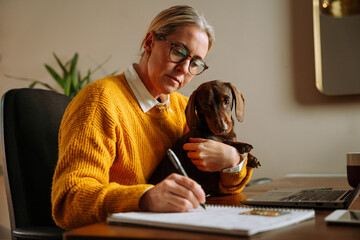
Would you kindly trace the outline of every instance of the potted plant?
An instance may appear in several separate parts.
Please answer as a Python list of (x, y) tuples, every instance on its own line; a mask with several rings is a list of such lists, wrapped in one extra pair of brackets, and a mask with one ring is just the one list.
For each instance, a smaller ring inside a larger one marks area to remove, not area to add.
[[(88, 70), (86, 75), (83, 77), (78, 69), (77, 71), (78, 53), (75, 53), (73, 57), (68, 61), (64, 63), (61, 61), (55, 53), (52, 54), (56, 60), (62, 71), (62, 74), (57, 73), (52, 67), (45, 63), (45, 67), (49, 73), (52, 77), (58, 84), (63, 90), (63, 94), (70, 97), (70, 98), (74, 98), (77, 93), (85, 86), (89, 83), (91, 79), (91, 75), (98, 70), (108, 61), (110, 57), (105, 60), (104, 62), (99, 65), (93, 70)], [(33, 88), (38, 84), (43, 86), (50, 90), (57, 92), (59, 92), (48, 84), (38, 80), (28, 78), (20, 77), (16, 77), (8, 75), (5, 75), (6, 77), (18, 79), (19, 80), (30, 81), (31, 83), (28, 87)], [(118, 71), (114, 71), (111, 75), (113, 75)]]

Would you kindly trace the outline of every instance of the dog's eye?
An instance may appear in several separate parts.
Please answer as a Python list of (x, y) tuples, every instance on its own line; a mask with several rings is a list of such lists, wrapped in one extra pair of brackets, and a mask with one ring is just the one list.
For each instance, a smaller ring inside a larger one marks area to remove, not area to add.
[(205, 103), (204, 102), (203, 107), (205, 110), (209, 110), (211, 108), (210, 104)]
[(227, 105), (231, 102), (230, 101), (229, 99), (225, 99), (224, 102), (225, 105)]

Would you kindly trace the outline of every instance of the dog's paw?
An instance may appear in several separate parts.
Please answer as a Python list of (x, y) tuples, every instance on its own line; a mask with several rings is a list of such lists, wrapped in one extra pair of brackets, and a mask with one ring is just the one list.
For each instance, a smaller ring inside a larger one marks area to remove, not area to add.
[(253, 146), (247, 143), (237, 142), (233, 142), (229, 144), (234, 147), (235, 147), (240, 154), (242, 154), (250, 152), (253, 148)]
[(248, 152), (248, 157), (247, 166), (248, 166), (252, 168), (257, 168), (261, 166), (260, 162), (256, 157), (249, 153)]

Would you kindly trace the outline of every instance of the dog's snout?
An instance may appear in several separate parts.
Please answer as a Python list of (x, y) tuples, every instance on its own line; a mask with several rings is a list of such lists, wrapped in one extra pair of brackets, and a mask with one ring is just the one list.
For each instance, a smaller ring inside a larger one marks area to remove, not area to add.
[(224, 121), (222, 128), (221, 129), (222, 133), (226, 133), (229, 127), (227, 123), (225, 122)]
[(218, 135), (223, 135), (228, 133), (231, 129), (231, 125), (229, 125), (229, 123), (225, 121), (220, 121), (216, 123), (218, 124), (214, 124), (213, 122), (210, 124), (208, 124), (210, 129), (213, 133), (213, 134)]

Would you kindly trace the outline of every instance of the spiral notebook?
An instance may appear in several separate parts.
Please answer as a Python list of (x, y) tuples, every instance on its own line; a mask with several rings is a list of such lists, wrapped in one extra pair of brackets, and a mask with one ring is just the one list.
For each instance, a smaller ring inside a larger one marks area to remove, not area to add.
[(129, 224), (182, 230), (235, 235), (244, 236), (250, 236), (258, 233), (280, 228), (288, 226), (309, 219), (314, 218), (315, 214), (314, 210), (310, 209), (271, 208), (249, 207), (228, 206), (218, 205), (206, 205), (206, 210), (199, 208), (183, 213), (166, 213), (138, 212), (116, 213), (108, 215), (107, 222), (110, 224)]

